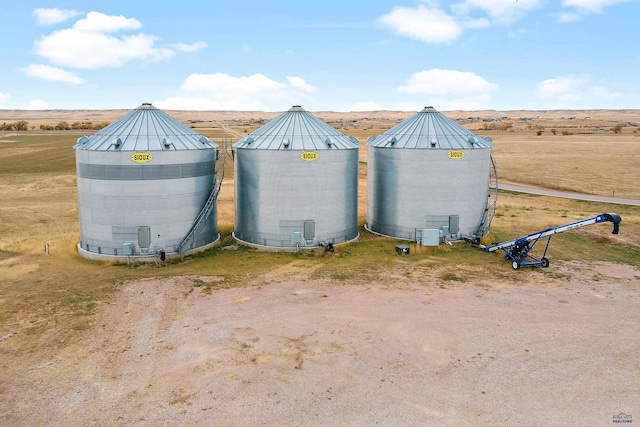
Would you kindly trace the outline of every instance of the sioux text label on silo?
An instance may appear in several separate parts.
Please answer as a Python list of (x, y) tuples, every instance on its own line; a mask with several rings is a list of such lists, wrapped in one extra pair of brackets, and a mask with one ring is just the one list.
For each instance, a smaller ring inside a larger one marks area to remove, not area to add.
[(452, 150), (448, 152), (448, 157), (455, 160), (463, 158), (465, 154), (464, 151), (460, 150)]
[(152, 160), (152, 155), (149, 153), (135, 153), (131, 155), (131, 160), (135, 162), (140, 163), (148, 162)]
[(318, 159), (319, 158), (319, 154), (316, 152), (303, 152), (302, 154), (301, 152), (300, 158), (305, 161), (314, 161)]

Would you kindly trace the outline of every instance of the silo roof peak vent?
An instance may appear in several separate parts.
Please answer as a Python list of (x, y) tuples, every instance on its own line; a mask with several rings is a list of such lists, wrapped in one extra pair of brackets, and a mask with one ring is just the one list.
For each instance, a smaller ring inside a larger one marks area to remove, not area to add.
[[(233, 148), (246, 148), (262, 150), (301, 150), (305, 151), (328, 150), (358, 149), (360, 145), (358, 140), (345, 135), (324, 121), (298, 106), (294, 105), (293, 107), (233, 144)], [(284, 141), (288, 141), (287, 145)]]
[(419, 112), (424, 113), (438, 113), (438, 111), (432, 106), (426, 106)]
[[(114, 145), (121, 151), (129, 152), (138, 151), (159, 151), (166, 150), (165, 141), (169, 141), (174, 150), (206, 150), (215, 148), (218, 146), (202, 135), (149, 103), (145, 103), (88, 137), (80, 138), (74, 148), (78, 149), (98, 151), (113, 151)], [(117, 145), (113, 144), (117, 140), (121, 142)]]
[(367, 146), (376, 147), (385, 147), (391, 149), (428, 149), (441, 150), (485, 149), (492, 147), (490, 140), (478, 136), (468, 129), (431, 107), (425, 108), (383, 133), (373, 138), (368, 139)]

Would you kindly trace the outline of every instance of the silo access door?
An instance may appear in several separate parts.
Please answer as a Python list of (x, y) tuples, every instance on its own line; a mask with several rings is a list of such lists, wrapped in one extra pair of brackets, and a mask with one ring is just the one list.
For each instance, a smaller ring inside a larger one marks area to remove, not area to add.
[(149, 226), (138, 226), (138, 246), (142, 252), (147, 252), (150, 246), (151, 240), (151, 234)]
[(304, 238), (309, 242), (313, 241), (315, 237), (315, 221), (313, 220), (305, 220), (304, 223)]

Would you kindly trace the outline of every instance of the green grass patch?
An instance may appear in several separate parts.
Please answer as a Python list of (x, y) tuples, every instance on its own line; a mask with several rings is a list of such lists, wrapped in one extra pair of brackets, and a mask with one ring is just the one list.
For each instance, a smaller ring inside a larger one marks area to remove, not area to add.
[(51, 173), (75, 174), (75, 153), (73, 147), (77, 139), (82, 134), (53, 133), (43, 135), (23, 134), (18, 133), (8, 138), (0, 138), (0, 175), (32, 173), (53, 174)]
[(466, 282), (468, 279), (465, 277), (463, 277), (454, 273), (448, 273), (450, 272), (440, 275), (440, 279), (447, 282)]

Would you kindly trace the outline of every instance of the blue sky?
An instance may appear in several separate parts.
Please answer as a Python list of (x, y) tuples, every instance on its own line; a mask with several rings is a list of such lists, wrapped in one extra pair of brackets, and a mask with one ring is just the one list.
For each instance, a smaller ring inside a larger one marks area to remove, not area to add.
[(306, 1), (157, 1), (136, 0), (100, 2), (64, 0), (35, 2), (26, 0), (3, 3), (0, 37), (3, 41), (0, 72), (0, 109), (131, 109), (146, 101), (166, 110), (244, 110), (285, 111), (295, 103), (310, 111), (418, 110), (430, 104), (439, 110), (592, 109), (640, 109), (640, 0), (460, 0), (451, 2), (430, 0)]

